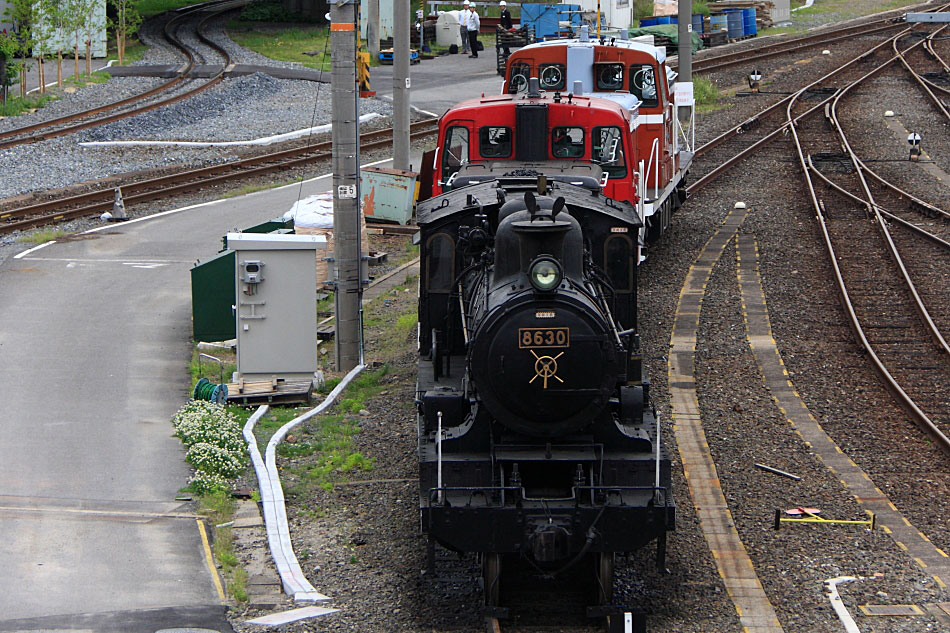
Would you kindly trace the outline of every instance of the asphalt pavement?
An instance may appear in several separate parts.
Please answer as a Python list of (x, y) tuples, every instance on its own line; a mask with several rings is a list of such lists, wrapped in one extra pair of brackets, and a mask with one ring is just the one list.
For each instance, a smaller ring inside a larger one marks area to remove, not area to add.
[[(195, 260), (214, 257), (224, 232), (269, 219), (290, 207), (298, 196), (328, 190), (332, 179), (325, 177), (309, 182), (220, 201), (72, 236), (0, 263), (0, 391), (4, 395), (0, 431), (0, 534), (5, 535), (0, 559), (0, 631), (96, 630), (152, 631), (167, 628), (231, 631), (191, 506), (175, 500), (189, 473), (179, 441), (171, 435), (170, 417), (188, 397), (191, 325), (190, 270)], [(461, 98), (499, 90), (493, 54), (473, 59), (458, 55), (413, 65), (411, 100), (418, 108), (440, 112)], [(384, 80), (385, 68), (376, 73), (376, 89), (385, 96)]]

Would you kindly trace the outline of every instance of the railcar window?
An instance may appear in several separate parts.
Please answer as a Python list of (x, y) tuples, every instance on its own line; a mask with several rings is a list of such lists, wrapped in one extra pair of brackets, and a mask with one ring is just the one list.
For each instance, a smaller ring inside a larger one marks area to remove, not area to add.
[(540, 88), (544, 90), (564, 90), (565, 87), (566, 75), (563, 64), (544, 64), (539, 66), (539, 76)]
[(608, 91), (623, 90), (624, 68), (622, 64), (598, 64), (596, 73), (597, 85), (597, 90)]
[(555, 127), (552, 131), (552, 156), (556, 158), (582, 158), (585, 154), (585, 146), (584, 129), (580, 127)]
[(511, 73), (509, 83), (509, 93), (514, 94), (526, 92), (529, 84), (530, 70), (530, 65), (525, 63), (517, 63), (512, 65)]
[(455, 243), (450, 235), (439, 232), (430, 237), (426, 246), (427, 262), (427, 274), (426, 287), (428, 291), (442, 293), (451, 292), (455, 274)]
[(512, 137), (511, 128), (502, 126), (484, 126), (479, 129), (479, 152), (482, 158), (507, 158), (511, 156), (512, 150)]
[(444, 143), (442, 157), (442, 185), (450, 187), (449, 179), (465, 164), (469, 163), (470, 150), (469, 129), (463, 126), (452, 126), (447, 130)]
[(623, 149), (623, 137), (620, 126), (599, 126), (592, 129), (592, 159), (599, 164), (604, 171), (608, 173), (611, 179), (622, 178), (628, 174)]
[(633, 245), (631, 240), (627, 235), (615, 234), (608, 237), (604, 246), (605, 257), (604, 259), (606, 272), (616, 292), (628, 292), (632, 290), (633, 270)]
[(648, 107), (656, 107), (658, 104), (656, 79), (653, 66), (648, 64), (635, 64), (630, 67), (630, 91), (641, 101), (643, 106)]

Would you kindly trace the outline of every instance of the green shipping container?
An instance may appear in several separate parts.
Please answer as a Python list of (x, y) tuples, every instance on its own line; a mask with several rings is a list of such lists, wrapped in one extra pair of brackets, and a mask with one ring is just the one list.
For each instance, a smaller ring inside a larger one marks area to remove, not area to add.
[(236, 339), (235, 320), (233, 309), (236, 294), (235, 273), (235, 251), (224, 251), (212, 259), (195, 265), (191, 270), (192, 308), (193, 318), (193, 336), (195, 342), (212, 342)]

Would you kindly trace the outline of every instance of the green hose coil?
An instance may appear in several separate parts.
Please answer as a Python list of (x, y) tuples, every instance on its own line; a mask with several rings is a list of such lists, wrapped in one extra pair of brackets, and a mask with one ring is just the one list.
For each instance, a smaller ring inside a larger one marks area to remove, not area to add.
[(228, 389), (226, 384), (216, 384), (211, 382), (206, 378), (201, 378), (194, 387), (193, 395), (193, 399), (198, 400), (204, 400), (213, 402), (224, 405), (228, 395)]

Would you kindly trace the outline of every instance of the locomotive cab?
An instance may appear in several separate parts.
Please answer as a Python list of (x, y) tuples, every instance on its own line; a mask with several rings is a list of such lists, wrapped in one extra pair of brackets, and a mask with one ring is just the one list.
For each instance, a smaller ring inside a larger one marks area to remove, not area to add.
[(692, 152), (679, 147), (673, 102), (673, 84), (677, 75), (667, 67), (665, 48), (638, 41), (613, 40), (608, 44), (582, 39), (572, 40), (553, 40), (530, 45), (514, 52), (508, 60), (503, 92), (516, 95), (527, 93), (531, 78), (536, 78), (542, 90), (573, 90), (578, 81), (583, 88), (583, 93), (602, 98), (616, 99), (631, 94), (639, 103), (638, 129), (635, 135), (635, 155), (631, 164), (635, 167), (643, 164), (642, 193), (644, 200), (644, 216), (649, 229), (648, 241), (654, 241), (668, 228), (672, 212), (685, 198), (683, 181), (692, 161)]

